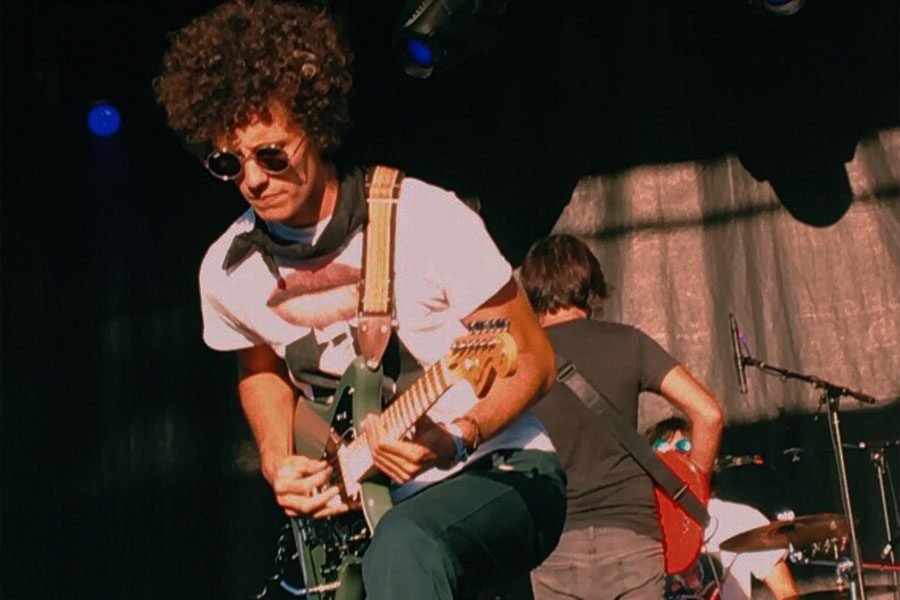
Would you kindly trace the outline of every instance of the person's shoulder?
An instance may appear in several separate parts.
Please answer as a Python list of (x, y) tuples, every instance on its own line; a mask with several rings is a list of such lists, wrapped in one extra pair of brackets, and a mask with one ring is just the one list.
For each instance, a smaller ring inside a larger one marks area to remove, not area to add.
[(609, 323), (614, 326), (609, 330), (611, 335), (615, 335), (633, 340), (635, 343), (639, 343), (643, 340), (655, 341), (653, 337), (648, 334), (637, 326), (629, 324), (619, 323)]
[(733, 519), (747, 525), (747, 529), (767, 524), (771, 521), (759, 510), (747, 504), (729, 501), (711, 497), (708, 507), (710, 513), (713, 513)]
[[(458, 201), (457, 197), (450, 191), (439, 186), (400, 171), (400, 206), (411, 205), (417, 205), (438, 202)], [(363, 165), (347, 166), (343, 167), (341, 178), (342, 185), (363, 185), (365, 181), (374, 176), (377, 171), (381, 170), (394, 171), (395, 167), (383, 164), (361, 164)]]
[(631, 325), (611, 321), (590, 319), (584, 319), (584, 327), (591, 329), (593, 333), (610, 337), (629, 338), (639, 334), (640, 330)]
[(464, 232), (477, 232), (484, 228), (481, 217), (452, 192), (441, 187), (413, 177), (405, 177), (401, 186), (398, 214), (398, 225), (404, 231), (414, 230), (414, 238), (422, 242), (449, 239)]
[(437, 207), (457, 204), (462, 205), (461, 201), (450, 191), (439, 186), (411, 176), (405, 176), (401, 184), (401, 206), (405, 206), (415, 210), (419, 208), (426, 210)]
[(253, 229), (255, 225), (255, 216), (251, 208), (241, 215), (225, 230), (223, 234), (210, 245), (201, 263), (200, 272), (200, 278), (201, 284), (206, 281), (226, 276), (223, 264), (227, 253), (235, 237)]
[(603, 345), (619, 344), (624, 340), (630, 339), (632, 328), (618, 323), (584, 318), (567, 321), (558, 325), (551, 326), (546, 329), (547, 335), (555, 342), (589, 339), (595, 342), (599, 341)]

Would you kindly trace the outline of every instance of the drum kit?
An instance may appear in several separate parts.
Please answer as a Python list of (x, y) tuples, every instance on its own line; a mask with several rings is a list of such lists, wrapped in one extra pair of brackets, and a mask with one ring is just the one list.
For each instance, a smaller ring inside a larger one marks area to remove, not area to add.
[[(782, 548), (788, 551), (787, 560), (793, 564), (831, 567), (835, 568), (836, 580), (833, 587), (791, 597), (790, 600), (826, 600), (849, 599), (858, 597), (852, 575), (854, 568), (853, 561), (841, 557), (847, 548), (850, 526), (843, 515), (823, 513), (798, 517), (788, 520), (777, 520), (763, 526), (734, 535), (720, 544), (722, 550), (737, 553), (761, 551)], [(865, 585), (865, 592), (872, 596), (898, 593), (897, 584), (887, 585)], [(892, 563), (863, 563), (863, 570), (900, 572), (900, 566)]]
[[(844, 516), (839, 514), (824, 513), (774, 521), (762, 526), (739, 533), (718, 544), (721, 550), (737, 554), (751, 552), (786, 549), (786, 560), (794, 565), (829, 567), (834, 569), (835, 581), (831, 587), (784, 598), (784, 600), (855, 600), (859, 597), (854, 579), (854, 562), (845, 556), (848, 545), (850, 528)], [(670, 600), (721, 600), (717, 590), (722, 573), (722, 565), (705, 554), (699, 572), (693, 572), (694, 578), (680, 577), (675, 586), (668, 583), (666, 597)], [(897, 598), (900, 594), (895, 574), (900, 573), (900, 565), (893, 563), (863, 562), (863, 570), (892, 572), (895, 578), (892, 584), (866, 584), (865, 593), (874, 598)]]

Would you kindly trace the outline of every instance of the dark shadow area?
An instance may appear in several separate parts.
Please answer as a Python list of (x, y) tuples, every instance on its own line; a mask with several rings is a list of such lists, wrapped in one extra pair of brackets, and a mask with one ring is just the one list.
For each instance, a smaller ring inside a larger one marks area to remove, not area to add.
[[(5, 598), (247, 598), (270, 572), (281, 518), (260, 475), (237, 468), (238, 449), (250, 438), (236, 399), (234, 359), (203, 347), (196, 278), (203, 252), (245, 206), (233, 186), (213, 180), (167, 129), (149, 87), (166, 44), (165, 35), (215, 3), (195, 0), (179, 2), (42, 2), (2, 8), (2, 163), (0, 221), (2, 372), (0, 383), (0, 537), (0, 594)], [(642, 164), (709, 159), (736, 150), (757, 178), (771, 178), (782, 201), (798, 216), (828, 222), (840, 217), (848, 199), (842, 168), (860, 135), (898, 125), (897, 2), (812, 0), (796, 18), (780, 21), (744, 11), (739, 2), (556, 2), (515, 0), (499, 23), (500, 43), (488, 54), (429, 80), (411, 80), (400, 72), (389, 45), (401, 1), (338, 3), (357, 53), (355, 123), (342, 158), (349, 163), (378, 161), (481, 200), (483, 216), (506, 256), (516, 265), (534, 240), (550, 231), (580, 177)], [(835, 481), (827, 464), (825, 424), (800, 416), (732, 428), (725, 439), (726, 452), (776, 454), (794, 445), (810, 453), (809, 463), (778, 466), (777, 487), (737, 482), (768, 513), (787, 502), (798, 514), (839, 509)], [(869, 465), (858, 455), (849, 466), (864, 528), (867, 556), (881, 548)], [(89, 103), (102, 98), (115, 102), (123, 116), (123, 129), (110, 140), (92, 139), (84, 126)], [(897, 408), (848, 415), (846, 438), (888, 437), (900, 421)], [(827, 180), (816, 176), (823, 163), (831, 168)]]

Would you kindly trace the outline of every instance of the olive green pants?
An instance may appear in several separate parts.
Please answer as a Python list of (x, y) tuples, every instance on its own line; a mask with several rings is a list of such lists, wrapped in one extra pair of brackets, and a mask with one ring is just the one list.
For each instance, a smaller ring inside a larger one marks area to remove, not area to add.
[(363, 576), (368, 600), (394, 600), (472, 598), (488, 588), (502, 585), (520, 577), (539, 564), (556, 546), (563, 528), (566, 510), (565, 475), (554, 453), (529, 450), (508, 450), (486, 456), (451, 478), (433, 485), (391, 509), (380, 521), (363, 561)]

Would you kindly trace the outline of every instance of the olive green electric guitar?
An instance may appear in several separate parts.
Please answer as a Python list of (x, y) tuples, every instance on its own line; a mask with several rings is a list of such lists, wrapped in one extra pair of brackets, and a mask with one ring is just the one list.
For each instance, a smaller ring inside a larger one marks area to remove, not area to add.
[(506, 319), (472, 323), (468, 333), (455, 341), (446, 355), (429, 367), (415, 383), (398, 395), (382, 413), (382, 369), (370, 370), (359, 357), (346, 369), (330, 402), (323, 404), (299, 400), (294, 415), (294, 443), (297, 454), (326, 461), (334, 467), (333, 484), (339, 486), (344, 503), (357, 508), (346, 514), (326, 519), (294, 518), (292, 524), (301, 571), (306, 584), (302, 592), (311, 600), (356, 600), (364, 597), (360, 567), (362, 557), (379, 520), (392, 506), (387, 482), (375, 466), (365, 436), (356, 434), (363, 419), (369, 415), (377, 415), (389, 436), (397, 440), (409, 436), (415, 424), (451, 386), (465, 378), (478, 396), (484, 395), (497, 376), (506, 377), (515, 372), (517, 360), (517, 350)]

